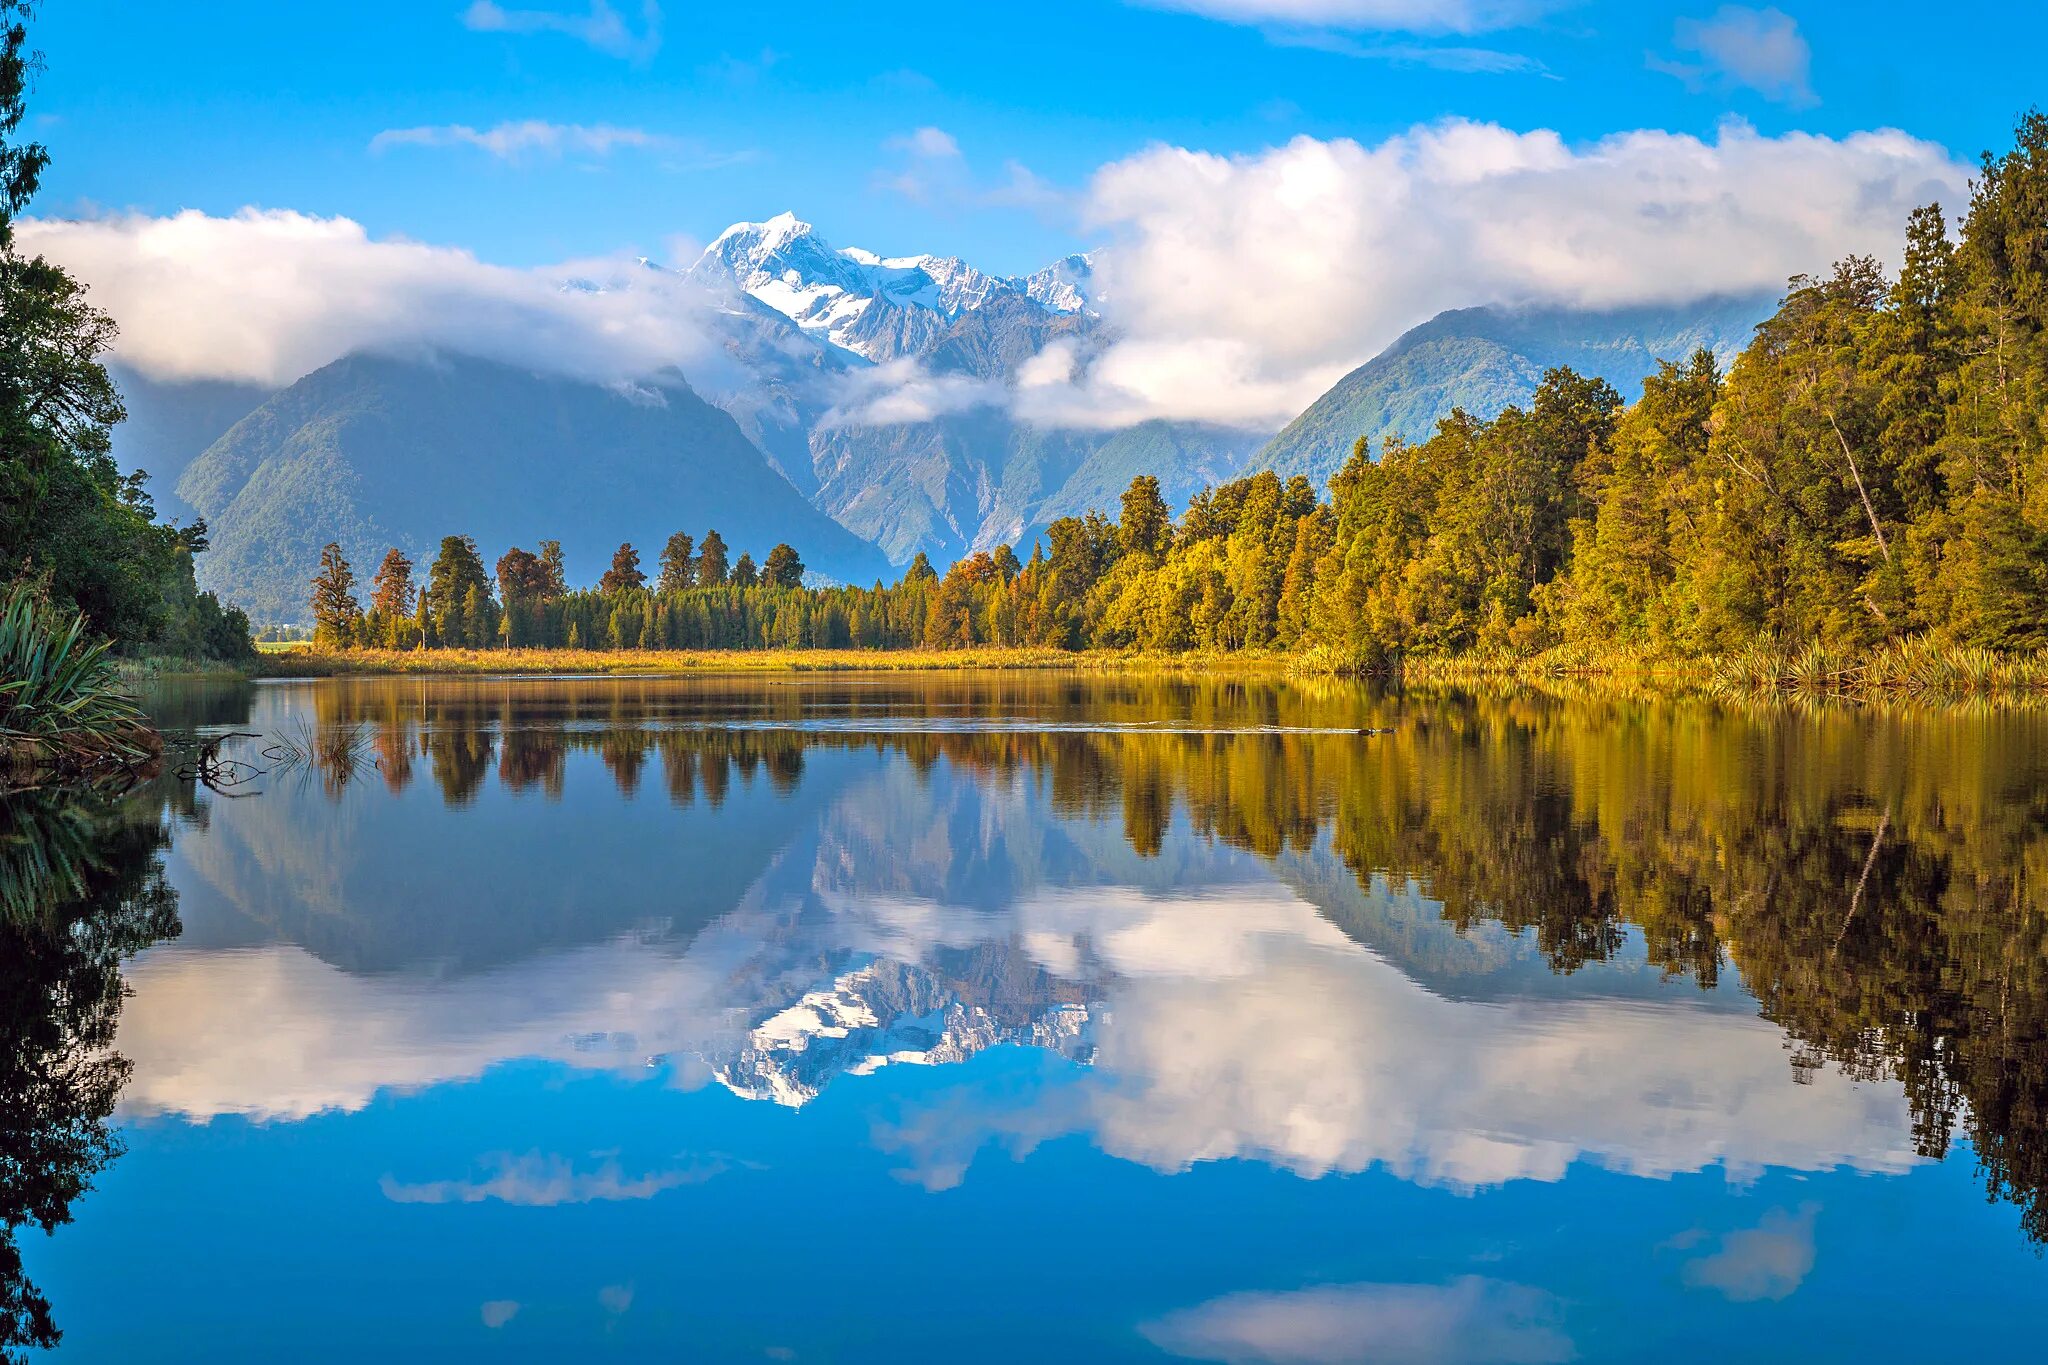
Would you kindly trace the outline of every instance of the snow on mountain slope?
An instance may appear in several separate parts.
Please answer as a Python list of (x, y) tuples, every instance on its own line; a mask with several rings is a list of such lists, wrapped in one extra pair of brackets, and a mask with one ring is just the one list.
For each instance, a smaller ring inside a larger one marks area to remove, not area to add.
[(1028, 277), (995, 277), (958, 258), (924, 254), (886, 258), (859, 248), (836, 249), (810, 225), (785, 212), (763, 222), (733, 224), (707, 248), (688, 274), (702, 282), (728, 282), (831, 344), (877, 362), (920, 352), (946, 333), (948, 324), (998, 298), (1024, 299), (1049, 314), (1076, 313), (1087, 307), (1088, 257), (1071, 256)]
[(1011, 279), (1007, 282), (1050, 311), (1065, 314), (1090, 312), (1102, 296), (1095, 291), (1093, 275), (1095, 259), (1093, 253), (1076, 253), (1051, 264), (1028, 276)]

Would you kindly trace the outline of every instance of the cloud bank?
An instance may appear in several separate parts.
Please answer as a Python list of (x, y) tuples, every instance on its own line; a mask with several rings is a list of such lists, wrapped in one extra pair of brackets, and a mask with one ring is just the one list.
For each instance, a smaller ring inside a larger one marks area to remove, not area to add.
[(23, 251), (50, 256), (90, 285), (92, 300), (121, 324), (114, 356), (155, 379), (217, 378), (284, 385), (351, 352), (446, 349), (602, 382), (618, 382), (709, 360), (702, 300), (679, 279), (647, 272), (635, 290), (564, 290), (564, 276), (621, 268), (618, 261), (528, 271), (487, 264), (466, 251), (401, 240), (375, 240), (352, 219), (248, 209), (225, 219), (189, 210), (163, 219), (132, 214), (95, 220), (25, 220), (17, 226)]
[[(1710, 139), (1646, 129), (1573, 145), (1556, 133), (1455, 120), (1416, 127), (1376, 144), (1305, 137), (1235, 157), (1159, 144), (1099, 169), (1077, 202), (1079, 226), (1102, 242), (1095, 284), (1109, 342), (1057, 343), (1025, 366), (1013, 389), (970, 390), (903, 367), (875, 372), (841, 409), (904, 419), (996, 402), (1039, 424), (1106, 428), (1158, 417), (1269, 427), (1285, 422), (1406, 329), (1448, 308), (1507, 302), (1609, 309), (1770, 290), (1853, 252), (1892, 258), (1910, 208), (1964, 198), (1970, 172), (1938, 146), (1897, 131), (1768, 137), (1731, 122)], [(249, 208), (237, 214), (23, 222), (23, 243), (73, 269), (123, 327), (118, 357), (157, 378), (223, 377), (285, 383), (352, 350), (443, 347), (606, 382), (633, 381), (669, 364), (692, 370), (716, 363), (714, 300), (671, 275), (613, 262), (525, 271), (491, 265), (462, 250), (370, 236), (352, 220)], [(393, 141), (470, 143), (507, 156), (523, 148), (626, 145), (623, 129), (530, 133), (508, 129), (400, 129)], [(902, 146), (930, 190), (932, 166), (959, 173), (957, 144), (929, 127)], [(563, 290), (585, 268), (631, 280), (629, 289)], [(1044, 212), (1046, 188), (1033, 182), (1004, 201)]]
[(1448, 308), (1498, 302), (1616, 308), (1770, 289), (1852, 252), (1894, 257), (1908, 210), (1934, 199), (1955, 203), (1965, 195), (1969, 171), (1937, 145), (1888, 129), (1838, 139), (1800, 133), (1766, 138), (1742, 123), (1726, 123), (1712, 140), (1656, 130), (1623, 132), (1590, 144), (1572, 145), (1555, 133), (1454, 120), (1415, 128), (1374, 145), (1303, 137), (1257, 154), (1228, 156), (1159, 145), (1101, 169), (1088, 191), (1085, 223), (1111, 240), (1098, 265), (1107, 316), (1123, 340), (1026, 399), (1043, 419), (1106, 426), (1157, 414), (1251, 424), (1286, 420), (1404, 330)]

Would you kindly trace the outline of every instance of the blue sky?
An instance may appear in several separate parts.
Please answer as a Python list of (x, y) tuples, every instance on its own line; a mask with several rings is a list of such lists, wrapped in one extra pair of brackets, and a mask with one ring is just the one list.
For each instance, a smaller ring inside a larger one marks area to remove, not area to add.
[[(234, 210), (248, 204), (354, 218), (371, 232), (469, 248), (488, 261), (524, 266), (628, 247), (664, 258), (736, 220), (792, 209), (840, 241), (887, 251), (948, 250), (1008, 272), (1092, 242), (1071, 200), (1099, 167), (1159, 142), (1223, 153), (1252, 153), (1298, 134), (1372, 142), (1447, 115), (1557, 131), (1573, 143), (1636, 127), (1708, 134), (1732, 116), (1768, 135), (1897, 126), (1974, 160), (2037, 95), (2026, 61), (1987, 60), (1987, 51), (2037, 51), (2048, 38), (2048, 7), (1968, 0), (1939, 8), (1907, 3), (1796, 3), (1730, 15), (1708, 0), (1676, 5), (1404, 0), (1060, 0), (1029, 6), (937, 4), (752, 6), (524, 0), (476, 9), (460, 0), (354, 5), (223, 0), (202, 10), (110, 0), (50, 0), (34, 29), (50, 65), (35, 94), (36, 130), (56, 154), (40, 212)], [(387, 131), (526, 122), (627, 131), (628, 139), (583, 136), (583, 149), (498, 154), (469, 144), (372, 143)], [(920, 159), (906, 143), (919, 128), (942, 129), (960, 155)], [(1750, 65), (1715, 34), (1751, 48)]]

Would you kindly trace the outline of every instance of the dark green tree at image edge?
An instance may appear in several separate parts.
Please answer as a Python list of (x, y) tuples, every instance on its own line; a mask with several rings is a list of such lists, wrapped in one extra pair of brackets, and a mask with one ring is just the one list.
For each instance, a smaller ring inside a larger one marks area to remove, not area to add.
[(33, 197), (50, 158), (42, 145), (18, 139), (39, 57), (29, 49), (25, 21), (33, 8), (19, 0), (0, 0), (0, 587), (27, 581), (51, 607), (59, 623), (76, 611), (95, 635), (116, 640), (124, 651), (204, 659), (241, 659), (252, 652), (246, 618), (195, 587), (192, 559), (208, 545), (203, 521), (182, 528), (157, 522), (143, 472), (122, 476), (110, 453), (110, 430), (125, 417), (120, 397), (100, 360), (117, 335), (114, 321), (87, 302), (84, 287), (58, 266), (16, 250), (14, 222)]

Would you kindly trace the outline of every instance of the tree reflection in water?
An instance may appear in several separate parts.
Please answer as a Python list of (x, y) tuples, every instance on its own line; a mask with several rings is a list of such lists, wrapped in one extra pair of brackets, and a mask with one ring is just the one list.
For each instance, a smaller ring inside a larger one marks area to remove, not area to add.
[(135, 951), (179, 932), (175, 895), (165, 881), (159, 853), (169, 843), (159, 801), (137, 797), (72, 799), (28, 793), (0, 800), (0, 1359), (19, 1359), (22, 1349), (53, 1346), (60, 1335), (49, 1301), (25, 1276), (18, 1236), (28, 1226), (49, 1232), (71, 1219), (71, 1205), (120, 1151), (108, 1121), (130, 1068), (111, 1048), (124, 994), (121, 965)]
[(1665, 974), (1712, 986), (1730, 964), (1792, 1042), (1795, 1074), (1828, 1063), (1859, 1077), (1897, 1078), (1911, 1097), (1919, 1152), (1942, 1157), (1959, 1128), (1968, 1134), (1990, 1194), (2017, 1204), (2028, 1236), (2048, 1241), (2048, 723), (2038, 712), (1883, 713), (1529, 695), (1383, 694), (1350, 685), (1203, 680), (954, 677), (783, 684), (765, 680), (519, 683), (375, 682), (319, 689), (313, 699), (323, 725), (368, 725), (384, 782), (401, 790), (424, 765), (449, 805), (471, 804), (487, 781), (560, 799), (570, 753), (594, 751), (623, 793), (719, 808), (732, 785), (764, 770), (780, 792), (800, 783), (807, 751), (849, 747), (901, 754), (921, 774), (940, 762), (995, 778), (1026, 774), (1044, 783), (1055, 813), (1117, 822), (1138, 853), (1155, 855), (1176, 813), (1199, 835), (1269, 857), (1326, 846), (1363, 884), (1379, 874), (1427, 893), (1461, 931), (1489, 921), (1531, 934), (1557, 973), (1610, 959), (1635, 937)]

